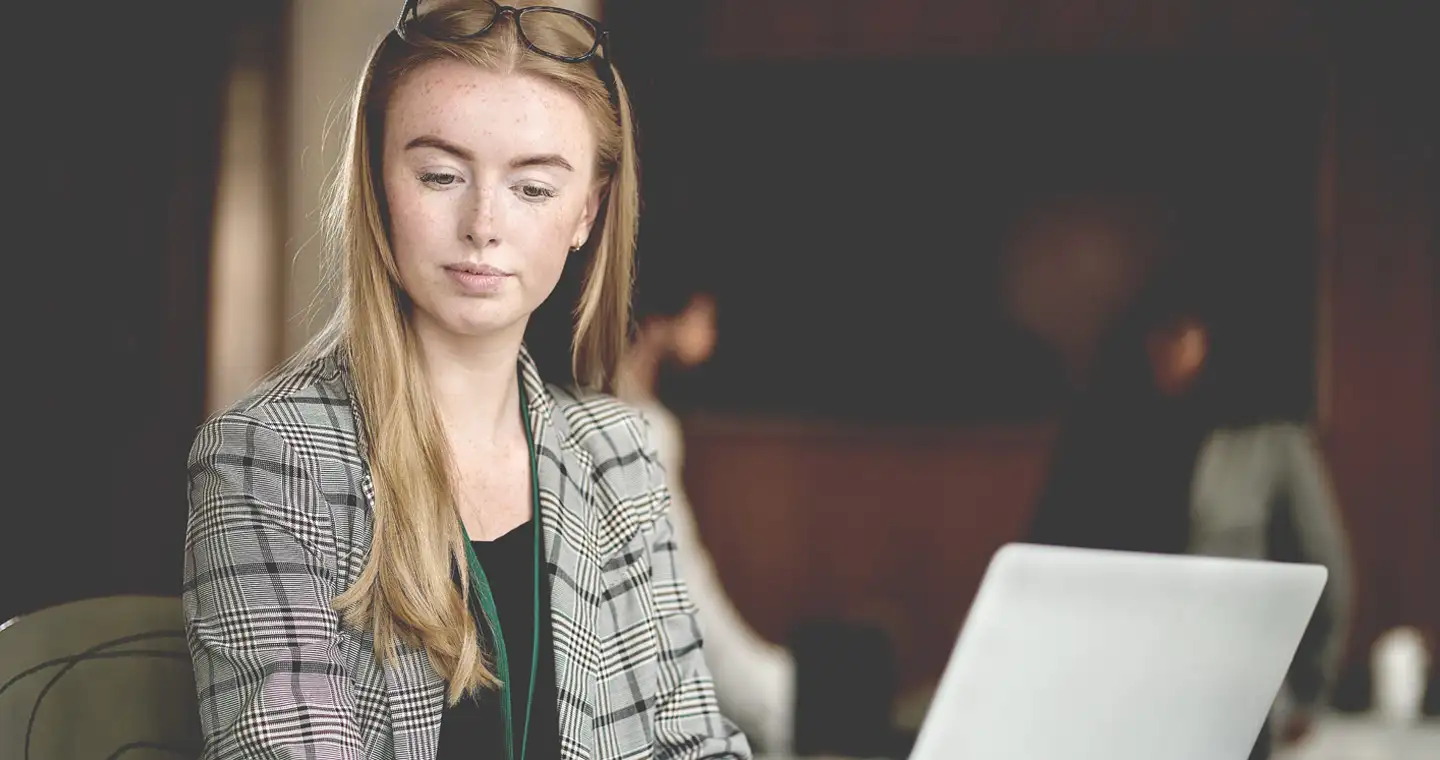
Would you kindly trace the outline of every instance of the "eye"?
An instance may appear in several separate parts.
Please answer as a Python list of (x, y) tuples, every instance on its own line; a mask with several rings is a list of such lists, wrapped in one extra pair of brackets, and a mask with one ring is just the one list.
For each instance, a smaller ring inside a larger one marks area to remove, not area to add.
[(434, 187), (443, 187), (450, 186), (460, 181), (459, 176), (453, 173), (445, 172), (424, 172), (419, 175), (419, 180), (425, 184)]
[(542, 185), (530, 183), (525, 183), (517, 185), (515, 189), (521, 197), (528, 201), (533, 201), (537, 202), (556, 197), (556, 190)]

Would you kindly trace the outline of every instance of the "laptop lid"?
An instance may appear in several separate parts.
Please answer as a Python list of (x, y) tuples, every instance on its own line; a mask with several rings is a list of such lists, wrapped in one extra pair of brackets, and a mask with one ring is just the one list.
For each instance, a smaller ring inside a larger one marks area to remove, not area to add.
[(955, 646), (910, 758), (923, 760), (1246, 760), (1272, 705), (1329, 574), (1323, 566), (1009, 544), (994, 554)]

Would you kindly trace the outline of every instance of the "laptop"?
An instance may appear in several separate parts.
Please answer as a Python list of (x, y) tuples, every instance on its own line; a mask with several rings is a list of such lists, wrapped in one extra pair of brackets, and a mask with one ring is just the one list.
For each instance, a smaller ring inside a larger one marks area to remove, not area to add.
[(1323, 566), (1010, 544), (993, 555), (911, 752), (910, 760), (1246, 760), (1269, 713), (1329, 574)]

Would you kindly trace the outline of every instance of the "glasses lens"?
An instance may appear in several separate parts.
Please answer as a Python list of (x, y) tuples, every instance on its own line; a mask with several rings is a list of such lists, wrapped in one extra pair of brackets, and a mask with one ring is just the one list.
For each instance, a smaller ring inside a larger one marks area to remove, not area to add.
[(522, 13), (520, 19), (521, 31), (529, 42), (547, 55), (566, 60), (582, 59), (594, 53), (598, 44), (598, 31), (591, 23), (584, 19), (561, 11), (542, 8), (535, 8)]
[(472, 0), (420, 0), (415, 17), (405, 16), (399, 29), (404, 35), (417, 34), (436, 39), (457, 39), (475, 35), (484, 31), (494, 22), (497, 6), (490, 2), (476, 2)]

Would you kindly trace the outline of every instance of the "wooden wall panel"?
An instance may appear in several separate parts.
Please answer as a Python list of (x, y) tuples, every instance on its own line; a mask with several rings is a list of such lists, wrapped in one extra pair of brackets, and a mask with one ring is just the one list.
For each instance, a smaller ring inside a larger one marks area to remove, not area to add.
[(1048, 426), (964, 430), (868, 429), (694, 419), (687, 424), (687, 486), (703, 534), (725, 584), (745, 616), (767, 637), (782, 642), (794, 624), (813, 617), (859, 619), (886, 625), (901, 649), (903, 679), (917, 684), (939, 673), (992, 551), (1022, 533), (1043, 472), (1053, 432)]
[(1361, 566), (1362, 591), (1355, 643), (1364, 646), (1384, 627), (1401, 623), (1424, 623), (1440, 633), (1440, 499), (1435, 472), (1437, 452), (1436, 365), (1440, 336), (1436, 315), (1437, 283), (1436, 216), (1440, 211), (1440, 133), (1434, 98), (1416, 97), (1427, 86), (1418, 69), (1396, 62), (1346, 60), (1336, 67), (1331, 148), (1323, 155), (1332, 184), (1324, 204), (1331, 209), (1327, 225), (1332, 235), (1324, 260), (1322, 364), (1324, 433)]

